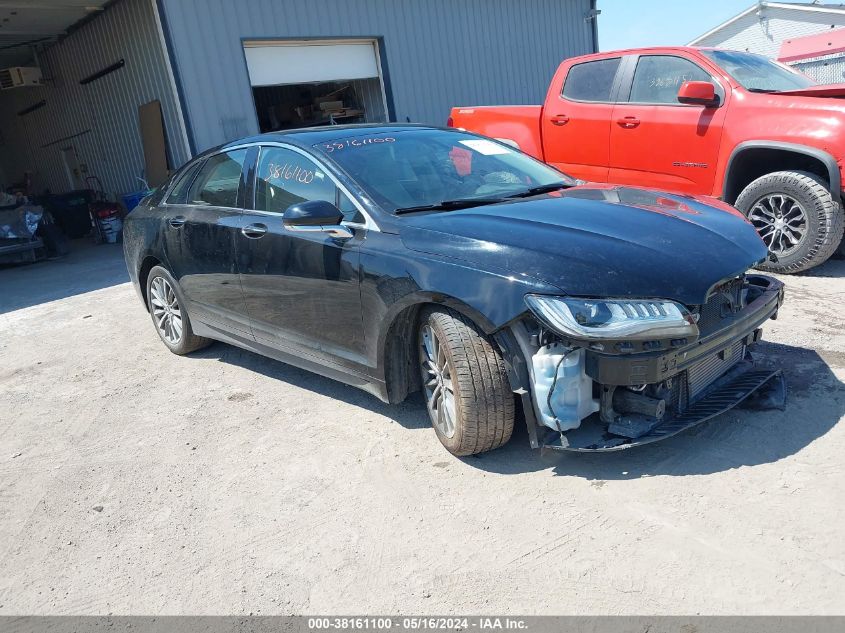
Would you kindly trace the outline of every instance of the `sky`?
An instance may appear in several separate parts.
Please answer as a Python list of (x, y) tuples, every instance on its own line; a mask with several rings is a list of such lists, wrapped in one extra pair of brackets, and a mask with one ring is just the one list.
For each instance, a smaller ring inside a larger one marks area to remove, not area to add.
[(634, 47), (684, 45), (756, 3), (755, 0), (598, 0), (597, 7), (601, 12), (598, 18), (599, 47), (603, 51)]

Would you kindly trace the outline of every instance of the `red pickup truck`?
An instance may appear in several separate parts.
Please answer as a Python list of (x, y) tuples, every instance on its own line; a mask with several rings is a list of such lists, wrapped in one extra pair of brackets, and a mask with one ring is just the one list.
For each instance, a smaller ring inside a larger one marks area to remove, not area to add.
[(841, 243), (844, 230), (842, 172), (845, 156), (845, 84), (823, 86), (788, 67), (755, 54), (707, 48), (663, 47), (594, 54), (565, 60), (554, 75), (543, 106), (455, 107), (448, 124), (507, 142), (573, 176), (588, 181), (640, 186), (682, 193), (717, 197), (738, 208), (755, 226), (769, 249), (770, 257), (760, 268), (784, 274), (806, 270), (827, 260)]

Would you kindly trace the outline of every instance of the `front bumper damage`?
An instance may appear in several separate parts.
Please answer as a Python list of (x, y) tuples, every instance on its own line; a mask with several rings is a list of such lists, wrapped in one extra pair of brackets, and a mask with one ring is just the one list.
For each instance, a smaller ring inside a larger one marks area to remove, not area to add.
[[(540, 354), (532, 348), (529, 330), (514, 329), (514, 338), (499, 342), (519, 346), (527, 363), (517, 362), (508, 367), (513, 379), (529, 377), (530, 388), (515, 390), (522, 398), (532, 446), (551, 450), (587, 452), (621, 450), (668, 438), (709, 420), (741, 404), (758, 408), (783, 408), (786, 390), (782, 372), (776, 368), (767, 368), (752, 357), (750, 349), (762, 338), (761, 325), (770, 318), (775, 318), (784, 298), (783, 283), (762, 275), (748, 275), (743, 281), (748, 301), (742, 308), (721, 317), (717, 325), (692, 343), (669, 350), (664, 349), (623, 354), (563, 347), (574, 361), (565, 360), (562, 374), (580, 372), (578, 381), (565, 384), (569, 391), (557, 399), (556, 412), (567, 402), (581, 421), (575, 428), (550, 428), (547, 402), (551, 404), (552, 392), (530, 360)], [(592, 381), (592, 394), (584, 392), (583, 381)]]
[(542, 448), (548, 450), (585, 452), (612, 451), (635, 447), (671, 437), (705, 422), (733, 408), (753, 400), (752, 406), (759, 408), (783, 408), (786, 386), (781, 370), (757, 369), (753, 360), (746, 360), (722, 379), (704, 396), (697, 400), (681, 413), (664, 420), (636, 438), (624, 437), (608, 432), (608, 427), (588, 419), (578, 428), (561, 435), (549, 430), (542, 443)]

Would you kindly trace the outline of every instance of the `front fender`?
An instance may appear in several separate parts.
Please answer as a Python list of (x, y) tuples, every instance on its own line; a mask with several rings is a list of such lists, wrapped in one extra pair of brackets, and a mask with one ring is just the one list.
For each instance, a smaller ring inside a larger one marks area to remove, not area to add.
[(481, 269), (467, 262), (434, 254), (424, 253), (404, 248), (396, 235), (373, 232), (367, 239), (361, 254), (362, 283), (361, 288), (362, 313), (369, 316), (364, 323), (369, 359), (373, 367), (383, 369), (384, 350), (388, 333), (395, 320), (408, 309), (425, 304), (443, 305), (464, 314), (487, 334), (492, 334), (527, 311), (523, 296), (528, 293), (560, 293), (559, 289), (529, 277), (515, 274), (507, 270)]
[(756, 149), (768, 149), (810, 157), (820, 162), (827, 170), (829, 190), (835, 201), (841, 196), (842, 187), (840, 167), (835, 157), (827, 151), (818, 147), (795, 143), (770, 140), (749, 140), (737, 144), (733, 149), (726, 163), (723, 176), (722, 197), (736, 190), (735, 179), (737, 175), (734, 167), (738, 160), (745, 152)]

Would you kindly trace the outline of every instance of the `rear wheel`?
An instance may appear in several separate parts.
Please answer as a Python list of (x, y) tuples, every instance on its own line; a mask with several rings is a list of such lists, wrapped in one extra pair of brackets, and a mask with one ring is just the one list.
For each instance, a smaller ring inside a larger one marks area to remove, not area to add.
[(422, 314), (418, 337), (418, 345), (423, 391), (431, 421), (439, 440), (453, 455), (464, 456), (492, 450), (505, 444), (511, 437), (514, 420), (514, 398), (510, 388), (503, 359), (495, 344), (464, 316), (447, 309), (431, 309)]
[(837, 250), (845, 230), (845, 218), (840, 202), (832, 197), (825, 182), (813, 173), (794, 171), (784, 171), (768, 174), (754, 181), (745, 188), (738, 198), (735, 205), (755, 227), (771, 253), (778, 261), (768, 260), (757, 268), (778, 273), (793, 273), (807, 270), (824, 262)]
[(183, 355), (204, 347), (210, 344), (211, 340), (194, 334), (191, 325), (189, 317), (182, 301), (176, 282), (167, 270), (160, 266), (155, 266), (150, 270), (147, 280), (147, 292), (148, 308), (157, 332), (165, 345), (175, 354)]

